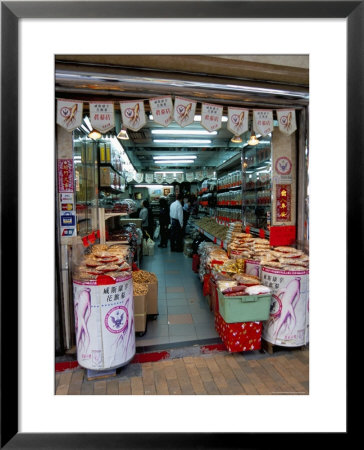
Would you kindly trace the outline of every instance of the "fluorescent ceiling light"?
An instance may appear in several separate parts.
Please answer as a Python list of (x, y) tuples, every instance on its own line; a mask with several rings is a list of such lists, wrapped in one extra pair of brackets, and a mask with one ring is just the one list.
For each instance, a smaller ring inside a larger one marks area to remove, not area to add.
[[(196, 122), (200, 122), (201, 120), (201, 115), (195, 115), (194, 117), (194, 121)], [(228, 117), (226, 116), (222, 116), (222, 122), (226, 122), (228, 121)], [(150, 114), (149, 117), (150, 120), (153, 120), (153, 115)]]
[(153, 139), (153, 142), (156, 143), (177, 143), (196, 144), (209, 144), (213, 141), (206, 139)]
[(153, 129), (151, 134), (166, 135), (216, 135), (218, 131), (214, 131), (210, 132), (206, 130), (198, 130), (178, 129)]
[(178, 164), (182, 163), (187, 164), (194, 163), (194, 161), (192, 160), (172, 160), (174, 161), (168, 160), (158, 160), (154, 162), (157, 164), (167, 164), (165, 165), (172, 164)]
[(172, 160), (195, 159), (198, 157), (194, 155), (182, 155), (180, 156), (153, 156), (153, 159), (158, 160)]
[(89, 131), (92, 131), (93, 128), (88, 117), (87, 116), (84, 118), (84, 123), (85, 121), (86, 125), (89, 129)]
[(182, 174), (185, 172), (181, 171), (155, 171), (154, 174)]

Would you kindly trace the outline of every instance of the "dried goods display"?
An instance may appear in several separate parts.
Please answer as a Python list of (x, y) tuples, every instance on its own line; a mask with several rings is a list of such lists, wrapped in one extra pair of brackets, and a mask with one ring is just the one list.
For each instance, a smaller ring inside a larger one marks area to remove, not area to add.
[(133, 271), (132, 275), (134, 284), (135, 283), (146, 284), (153, 283), (157, 282), (157, 278), (155, 274), (143, 270), (139, 270), (137, 271)]
[(122, 246), (116, 246), (114, 247), (101, 244), (92, 245), (90, 252), (84, 255), (79, 263), (74, 266), (73, 274), (73, 278), (81, 281), (84, 280), (96, 280), (99, 275), (107, 275), (115, 278), (131, 271), (130, 260), (130, 253), (128, 247)]

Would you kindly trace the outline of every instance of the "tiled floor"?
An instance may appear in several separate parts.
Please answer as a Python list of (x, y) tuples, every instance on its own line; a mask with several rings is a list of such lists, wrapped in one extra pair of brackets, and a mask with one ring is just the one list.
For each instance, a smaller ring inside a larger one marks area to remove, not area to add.
[(184, 253), (171, 252), (169, 248), (159, 248), (157, 243), (154, 250), (154, 256), (143, 256), (141, 269), (155, 273), (158, 279), (158, 304), (159, 314), (156, 320), (148, 320), (147, 331), (143, 337), (136, 337), (136, 347), (184, 342), (199, 341), (213, 338), (220, 339), (214, 328), (214, 314), (210, 311), (207, 300), (202, 294), (202, 284), (197, 273), (192, 271), (192, 258), (185, 256)]

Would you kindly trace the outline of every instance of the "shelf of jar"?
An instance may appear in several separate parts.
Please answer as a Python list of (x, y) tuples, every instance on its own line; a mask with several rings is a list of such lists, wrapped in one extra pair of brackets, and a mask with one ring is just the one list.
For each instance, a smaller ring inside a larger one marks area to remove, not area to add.
[(246, 187), (246, 186), (243, 188), (244, 192), (260, 190), (261, 189), (271, 189), (271, 185), (269, 184), (265, 184), (267, 185), (263, 185), (251, 187)]

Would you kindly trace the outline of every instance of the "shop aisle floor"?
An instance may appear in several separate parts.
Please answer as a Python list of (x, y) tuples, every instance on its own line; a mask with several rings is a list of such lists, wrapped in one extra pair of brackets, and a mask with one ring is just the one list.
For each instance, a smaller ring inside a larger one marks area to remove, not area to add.
[(158, 279), (158, 308), (159, 314), (156, 320), (148, 320), (146, 332), (144, 336), (136, 338), (136, 347), (142, 347), (185, 342), (200, 342), (212, 339), (219, 339), (214, 326), (214, 314), (210, 311), (207, 299), (203, 296), (202, 285), (198, 274), (192, 271), (192, 258), (185, 256), (183, 252), (171, 252), (170, 248), (159, 248), (156, 242), (153, 256), (143, 256), (141, 269), (155, 273)]
[(55, 380), (55, 395), (309, 395), (309, 349), (290, 349), (271, 354), (256, 351), (240, 353), (229, 353), (225, 351), (215, 352), (200, 355), (186, 354), (179, 357), (154, 362), (134, 363), (122, 367), (115, 377), (104, 379), (88, 381), (86, 375), (86, 370), (81, 368), (56, 373)]

